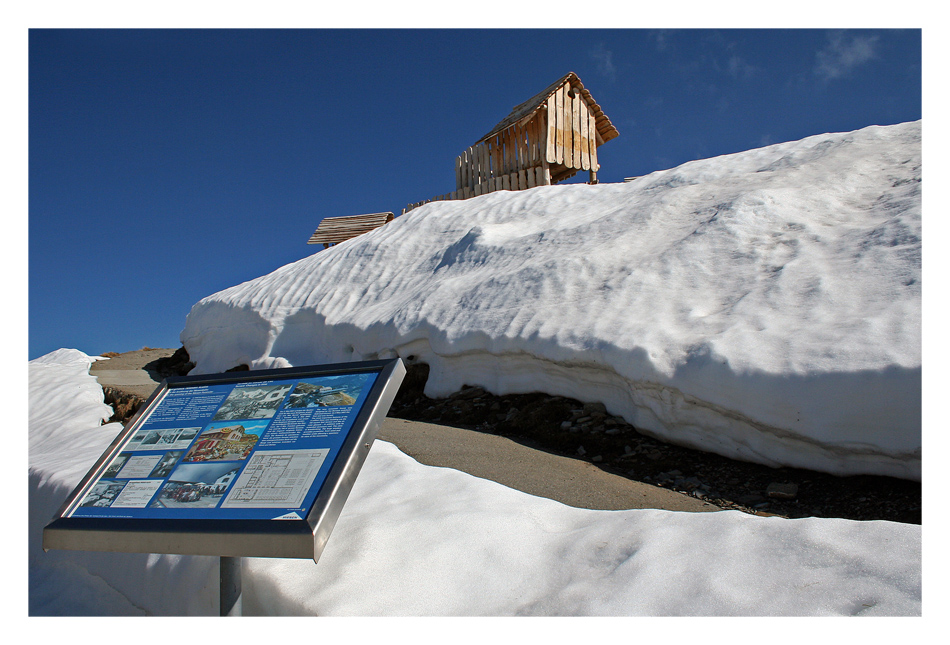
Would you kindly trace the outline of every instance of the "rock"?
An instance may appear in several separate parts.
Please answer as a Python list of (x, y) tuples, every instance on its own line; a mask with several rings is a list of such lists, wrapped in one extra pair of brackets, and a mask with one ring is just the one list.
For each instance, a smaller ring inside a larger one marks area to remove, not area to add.
[(769, 498), (785, 500), (792, 500), (797, 497), (798, 487), (796, 483), (787, 483), (771, 482), (766, 489), (766, 494)]
[(161, 377), (178, 376), (186, 375), (195, 367), (195, 363), (191, 361), (186, 349), (182, 346), (170, 356), (165, 358), (160, 358), (144, 366), (147, 371), (150, 368), (157, 372)]
[(453, 398), (460, 399), (472, 399), (488, 394), (482, 387), (467, 387), (463, 386), (463, 389), (453, 395)]
[(105, 423), (117, 422), (124, 425), (132, 418), (145, 401), (139, 397), (111, 387), (104, 387), (103, 390), (105, 403), (113, 408), (114, 414)]
[(599, 402), (590, 402), (584, 404), (584, 413), (588, 415), (592, 415), (596, 413), (606, 415), (607, 411), (605, 405)]

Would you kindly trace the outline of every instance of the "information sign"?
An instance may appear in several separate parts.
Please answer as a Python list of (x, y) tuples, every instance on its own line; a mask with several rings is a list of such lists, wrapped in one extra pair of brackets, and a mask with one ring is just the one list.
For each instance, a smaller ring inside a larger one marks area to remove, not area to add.
[(43, 548), (226, 556), (305, 557), (317, 561), (371, 445), (405, 375), (404, 364), (399, 358), (392, 360), (168, 378), (158, 388), (75, 489), (52, 522), (44, 528)]

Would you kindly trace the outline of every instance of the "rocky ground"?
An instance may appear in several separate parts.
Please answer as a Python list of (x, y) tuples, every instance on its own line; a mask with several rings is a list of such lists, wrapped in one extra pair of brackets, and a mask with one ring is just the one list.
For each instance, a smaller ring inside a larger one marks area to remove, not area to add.
[[(469, 429), (503, 436), (541, 450), (590, 462), (606, 471), (630, 479), (691, 495), (720, 507), (760, 515), (776, 515), (789, 518), (832, 517), (859, 520), (885, 520), (921, 524), (921, 483), (880, 476), (840, 477), (807, 470), (756, 465), (666, 443), (642, 434), (621, 418), (609, 415), (603, 405), (539, 393), (497, 396), (477, 387), (467, 387), (447, 398), (433, 400), (422, 393), (429, 373), (426, 364), (412, 365), (390, 411), (392, 417)], [(193, 367), (183, 347), (172, 356), (154, 361), (146, 367), (162, 377), (186, 374)], [(116, 407), (115, 422), (130, 418), (142, 401), (123, 394), (106, 390), (106, 402)]]
[(697, 497), (722, 508), (757, 514), (797, 518), (814, 516), (921, 523), (921, 485), (917, 482), (878, 476), (840, 477), (801, 469), (769, 467), (732, 460), (709, 453), (672, 445), (644, 435), (621, 418), (609, 415), (603, 406), (539, 393), (495, 396), (477, 387), (467, 387), (445, 399), (430, 399), (422, 393), (429, 367), (413, 365), (388, 416), (466, 428), (499, 435), (560, 455), (586, 460), (611, 473)]

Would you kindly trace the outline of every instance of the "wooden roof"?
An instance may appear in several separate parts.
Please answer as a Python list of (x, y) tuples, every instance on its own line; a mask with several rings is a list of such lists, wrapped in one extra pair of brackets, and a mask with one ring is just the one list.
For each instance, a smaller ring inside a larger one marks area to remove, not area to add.
[(484, 141), (512, 125), (523, 120), (527, 121), (543, 106), (548, 98), (565, 83), (569, 82), (575, 88), (581, 91), (581, 95), (586, 99), (590, 112), (594, 115), (597, 131), (604, 143), (620, 135), (618, 131), (593, 98), (589, 90), (585, 89), (578, 76), (574, 72), (570, 72), (530, 99), (514, 107), (507, 117), (494, 126), (490, 132), (479, 139), (477, 143)]
[(316, 230), (308, 241), (308, 244), (322, 243), (326, 245), (338, 243), (363, 234), (380, 227), (394, 219), (394, 214), (389, 212), (371, 214), (325, 218), (321, 221)]

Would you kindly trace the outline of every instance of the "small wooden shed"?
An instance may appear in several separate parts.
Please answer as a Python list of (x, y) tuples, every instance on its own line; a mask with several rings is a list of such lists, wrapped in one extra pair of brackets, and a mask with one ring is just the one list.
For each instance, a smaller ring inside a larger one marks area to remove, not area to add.
[(363, 234), (380, 227), (394, 219), (394, 214), (389, 212), (362, 215), (334, 217), (323, 219), (308, 241), (308, 244), (322, 243), (326, 249), (332, 245)]
[(518, 190), (556, 183), (572, 177), (580, 170), (589, 171), (589, 183), (597, 183), (596, 174), (600, 167), (597, 156), (597, 147), (620, 134), (575, 73), (570, 72), (530, 99), (514, 107), (510, 113), (456, 159), (456, 191), (411, 205), (403, 212), (432, 201), (465, 199), (497, 190)]

